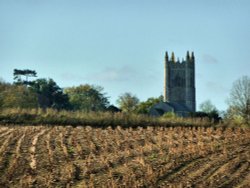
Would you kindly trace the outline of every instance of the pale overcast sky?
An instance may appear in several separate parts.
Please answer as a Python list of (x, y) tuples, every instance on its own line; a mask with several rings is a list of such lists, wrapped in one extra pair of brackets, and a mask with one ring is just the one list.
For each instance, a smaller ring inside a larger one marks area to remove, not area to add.
[(225, 102), (229, 94), (233, 81), (244, 75), (250, 76), (250, 0), (191, 0), (187, 1), (179, 0), (66, 0), (0, 0), (0, 77), (9, 82), (13, 82), (13, 68), (37, 70), (38, 77), (54, 79), (60, 87), (75, 86), (86, 83), (103, 86), (105, 91), (110, 98), (111, 103), (115, 103), (118, 96), (125, 92), (132, 92), (143, 101), (150, 97), (157, 97), (163, 93), (163, 64), (165, 51), (173, 52), (181, 59), (186, 56), (186, 50), (194, 51), (196, 59), (196, 80), (197, 108), (201, 102), (210, 99), (220, 111), (228, 108)]

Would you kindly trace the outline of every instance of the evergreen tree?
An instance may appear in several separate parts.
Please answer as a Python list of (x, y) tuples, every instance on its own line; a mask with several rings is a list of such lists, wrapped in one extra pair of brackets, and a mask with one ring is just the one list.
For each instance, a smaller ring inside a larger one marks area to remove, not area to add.
[(63, 90), (58, 86), (54, 80), (50, 79), (38, 79), (34, 81), (31, 86), (32, 90), (36, 92), (37, 93), (39, 106), (41, 108), (50, 108), (61, 109), (65, 109), (69, 108), (69, 102), (68, 95), (63, 93)]
[[(33, 83), (27, 79), (30, 77), (36, 77), (37, 75), (36, 71), (27, 69), (22, 70), (16, 69), (14, 69), (14, 73), (13, 74), (15, 82), (13, 83), (20, 85), (20, 84), (29, 85)], [(22, 76), (26, 77), (25, 78), (25, 80), (22, 79)]]

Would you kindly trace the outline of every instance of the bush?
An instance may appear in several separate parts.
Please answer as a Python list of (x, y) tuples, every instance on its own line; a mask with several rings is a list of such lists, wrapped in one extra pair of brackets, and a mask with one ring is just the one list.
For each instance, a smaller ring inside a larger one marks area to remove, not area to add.
[[(72, 111), (68, 111), (64, 110), (60, 111), (53, 109), (5, 109), (0, 111), (0, 123), (5, 124), (10, 124), (33, 125), (60, 125), (85, 126), (100, 127), (105, 128), (110, 126), (114, 128), (120, 126), (123, 128), (131, 127), (134, 128), (138, 127), (157, 126), (167, 127), (176, 126), (207, 127), (216, 125), (214, 123), (206, 119), (200, 118), (186, 118), (178, 117), (171, 113), (167, 113), (162, 117), (152, 117), (145, 115), (141, 115), (130, 113), (124, 113), (120, 112), (116, 113), (106, 112), (92, 112)], [(221, 126), (220, 124), (215, 126)]]
[(173, 112), (168, 112), (164, 113), (162, 117), (165, 118), (173, 118), (171, 119), (176, 118), (177, 118), (177, 115)]

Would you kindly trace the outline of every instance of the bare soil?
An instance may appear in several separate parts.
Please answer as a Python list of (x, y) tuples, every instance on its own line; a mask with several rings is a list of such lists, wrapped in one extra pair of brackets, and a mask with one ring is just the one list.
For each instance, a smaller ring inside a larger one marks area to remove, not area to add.
[(99, 128), (62, 126), (16, 126), (0, 126), (0, 187), (77, 187), (209, 187), (236, 187), (240, 188), (250, 187), (250, 130), (237, 128), (206, 128), (172, 127), (168, 128), (158, 127), (159, 128), (149, 127), (145, 129), (139, 127), (135, 129), (129, 128), (124, 130), (118, 126), (116, 129), (109, 128), (103, 129)]

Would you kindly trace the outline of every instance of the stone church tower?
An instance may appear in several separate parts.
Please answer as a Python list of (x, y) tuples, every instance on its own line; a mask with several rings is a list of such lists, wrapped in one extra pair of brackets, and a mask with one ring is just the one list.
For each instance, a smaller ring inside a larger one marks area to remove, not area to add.
[(164, 66), (165, 66), (164, 73), (164, 102), (180, 104), (180, 105), (185, 106), (191, 111), (189, 112), (194, 112), (196, 111), (195, 80), (195, 59), (194, 54), (192, 51), (191, 55), (187, 51), (186, 59), (181, 61), (175, 59), (175, 56), (173, 52), (172, 53), (170, 59), (169, 57), (167, 52), (166, 51)]

